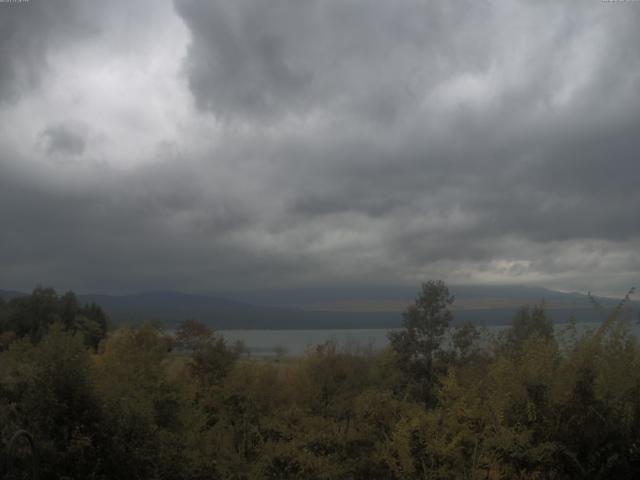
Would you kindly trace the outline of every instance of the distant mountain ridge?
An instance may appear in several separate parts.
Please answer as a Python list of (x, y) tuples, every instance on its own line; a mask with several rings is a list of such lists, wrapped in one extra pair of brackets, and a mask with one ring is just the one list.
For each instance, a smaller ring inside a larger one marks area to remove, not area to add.
[(1, 290), (0, 288), (0, 298), (7, 300), (18, 297), (27, 295), (27, 293), (17, 291), (9, 290)]
[[(225, 297), (252, 304), (285, 307), (291, 307), (307, 310), (352, 311), (376, 311), (389, 310), (402, 311), (407, 304), (412, 303), (419, 292), (418, 288), (396, 287), (387, 288), (379, 287), (370, 289), (360, 288), (318, 288), (279, 290), (235, 293), (231, 292), (224, 294)], [(586, 294), (566, 293), (539, 287), (509, 286), (449, 286), (450, 292), (455, 298), (453, 309), (456, 310), (509, 308), (523, 305), (544, 302), (549, 308), (592, 308), (592, 302)], [(618, 303), (619, 299), (598, 297), (598, 301), (608, 307)]]
[[(174, 291), (154, 291), (125, 295), (93, 294), (81, 294), (77, 296), (82, 303), (93, 302), (101, 306), (116, 324), (138, 324), (148, 321), (162, 322), (169, 329), (186, 318), (196, 318), (218, 329), (329, 329), (352, 328), (392, 328), (400, 326), (402, 310), (418, 295), (418, 288), (396, 287), (359, 288), (315, 288), (246, 292), (229, 292), (222, 295), (197, 294)], [(573, 314), (580, 321), (598, 321), (602, 316), (593, 306), (587, 295), (560, 292), (537, 287), (507, 286), (450, 286), (450, 292), (457, 297), (453, 307), (454, 323), (471, 321), (477, 324), (496, 325), (508, 323), (519, 306), (544, 301), (549, 315), (555, 322), (564, 322)], [(613, 308), (620, 300), (600, 297), (599, 302), (606, 308)], [(0, 298), (11, 298), (26, 294), (18, 291), (0, 290)], [(636, 312), (640, 310), (638, 302), (631, 302)]]

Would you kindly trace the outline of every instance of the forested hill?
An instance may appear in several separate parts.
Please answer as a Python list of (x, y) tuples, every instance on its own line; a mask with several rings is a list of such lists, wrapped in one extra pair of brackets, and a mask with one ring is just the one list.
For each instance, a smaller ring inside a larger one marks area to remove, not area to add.
[[(138, 324), (148, 321), (158, 321), (169, 327), (186, 318), (196, 318), (217, 329), (328, 329), (351, 328), (393, 328), (400, 325), (402, 312), (417, 294), (416, 288), (394, 287), (374, 288), (339, 288), (260, 291), (214, 295), (193, 294), (170, 291), (161, 291), (127, 295), (86, 294), (77, 296), (82, 303), (95, 303), (102, 307), (115, 324)], [(587, 295), (561, 292), (539, 288), (515, 286), (502, 287), (490, 286), (455, 286), (450, 289), (457, 298), (453, 306), (454, 324), (469, 321), (482, 325), (497, 325), (509, 323), (519, 306), (545, 302), (548, 316), (555, 322), (564, 322), (573, 314), (579, 321), (599, 321), (602, 315), (593, 306)], [(6, 299), (25, 294), (17, 291), (0, 290), (0, 296)], [(612, 308), (619, 300), (603, 298), (598, 301), (608, 308)], [(634, 309), (639, 312), (638, 302), (631, 302)]]
[(443, 281), (426, 281), (402, 327), (388, 334), (388, 346), (383, 350), (342, 346), (331, 340), (311, 346), (300, 357), (278, 353), (275, 358), (248, 356), (243, 343), (231, 343), (198, 320), (181, 321), (172, 335), (152, 324), (108, 329), (103, 310), (94, 304), (81, 306), (72, 292), (59, 296), (51, 288), (37, 288), (31, 295), (0, 303), (0, 478), (124, 480), (135, 479), (178, 480), (243, 479), (333, 480), (494, 479), (640, 479), (640, 344), (627, 318), (619, 308), (595, 329), (555, 328), (541, 307), (521, 312), (497, 335), (466, 324), (449, 331), (451, 295)]

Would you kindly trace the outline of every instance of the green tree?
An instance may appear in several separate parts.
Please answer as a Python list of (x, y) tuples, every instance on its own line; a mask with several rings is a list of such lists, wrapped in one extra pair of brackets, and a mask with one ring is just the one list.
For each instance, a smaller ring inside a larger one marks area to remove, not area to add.
[(464, 361), (477, 354), (479, 350), (479, 343), (481, 336), (481, 332), (475, 325), (470, 322), (467, 322), (462, 325), (454, 329), (451, 337), (454, 350), (460, 360)]
[(12, 431), (21, 428), (29, 430), (36, 439), (42, 479), (79, 478), (91, 478), (101, 447), (98, 434), (102, 418), (100, 401), (93, 388), (90, 357), (80, 335), (65, 331), (60, 323), (51, 326), (48, 332), (36, 346), (25, 340), (13, 342), (9, 350), (0, 354), (0, 412), (6, 413), (5, 419), (0, 413), (0, 428), (10, 426)]
[(98, 347), (99, 343), (107, 337), (109, 326), (109, 320), (102, 308), (94, 303), (89, 303), (80, 308), (74, 320), (72, 330), (80, 332), (83, 336), (86, 344), (94, 349)]
[(431, 392), (435, 380), (434, 359), (439, 350), (446, 331), (450, 324), (452, 315), (449, 309), (455, 298), (449, 294), (448, 288), (442, 280), (431, 280), (422, 284), (422, 290), (415, 300), (414, 304), (409, 306), (403, 314), (402, 329), (396, 332), (390, 332), (389, 337), (391, 346), (397, 355), (398, 365), (408, 376), (418, 388), (417, 393), (420, 398), (428, 403), (432, 401)]
[(59, 303), (57, 293), (51, 288), (45, 288), (38, 286), (33, 291), (31, 295), (18, 297), (14, 298), (9, 301), (9, 313), (4, 328), (5, 331), (13, 331), (19, 337), (27, 337), (33, 342), (38, 342), (47, 332), (50, 326), (54, 323), (61, 320), (59, 312)]
[(53, 288), (36, 287), (30, 295), (13, 298), (5, 305), (0, 307), (0, 337), (5, 339), (0, 341), (0, 348), (4, 348), (7, 338), (28, 338), (34, 343), (39, 342), (47, 333), (53, 323), (59, 322), (64, 330), (72, 332), (79, 332), (86, 345), (96, 349), (100, 341), (106, 337), (108, 326), (107, 316), (101, 308), (93, 303), (81, 307), (75, 294), (70, 291), (59, 297)]
[(175, 339), (178, 346), (189, 351), (194, 351), (200, 347), (209, 343), (214, 339), (214, 332), (201, 321), (194, 319), (186, 319), (181, 322), (176, 329)]
[(193, 351), (190, 365), (194, 376), (205, 390), (214, 385), (220, 384), (233, 368), (239, 356), (239, 352), (228, 347), (225, 341), (222, 337), (214, 335), (209, 342), (201, 345)]
[(505, 332), (506, 336), (505, 340), (508, 346), (516, 351), (521, 350), (524, 344), (532, 335), (536, 335), (546, 339), (552, 339), (554, 335), (554, 330), (552, 321), (546, 316), (544, 304), (539, 305), (534, 305), (533, 308), (526, 306), (520, 307), (513, 319), (510, 328)]
[(230, 348), (223, 337), (217, 334), (202, 322), (194, 319), (188, 319), (181, 322), (176, 330), (176, 342), (179, 347), (191, 353), (191, 357), (188, 363), (192, 375), (197, 381), (204, 393), (212, 386), (219, 385), (232, 369), (242, 351), (238, 345)]
[(199, 469), (194, 464), (194, 459), (202, 459), (201, 450), (207, 448), (200, 437), (206, 417), (198, 412), (189, 377), (177, 371), (171, 376), (172, 369), (179, 367), (170, 353), (170, 342), (163, 334), (148, 324), (137, 329), (123, 328), (113, 333), (105, 343), (103, 352), (95, 358), (95, 385), (104, 407), (105, 421), (102, 431), (103, 436), (108, 440), (109, 450), (103, 454), (101, 467), (106, 474), (105, 478), (128, 479), (189, 479), (200, 478), (191, 473)]

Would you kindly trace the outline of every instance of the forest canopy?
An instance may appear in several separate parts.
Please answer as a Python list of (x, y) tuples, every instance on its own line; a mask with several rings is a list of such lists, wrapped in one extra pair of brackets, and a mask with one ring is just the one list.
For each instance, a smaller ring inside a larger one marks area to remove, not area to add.
[(41, 478), (50, 479), (433, 479), (636, 478), (640, 471), (640, 346), (622, 302), (597, 327), (579, 334), (575, 322), (555, 331), (541, 306), (518, 310), (510, 327), (493, 336), (471, 324), (450, 328), (452, 297), (443, 281), (426, 282), (414, 303), (405, 310), (403, 329), (390, 333), (390, 344), (385, 350), (351, 350), (330, 342), (314, 347), (304, 357), (269, 360), (241, 356), (241, 349), (228, 345), (223, 337), (196, 320), (184, 321), (174, 336), (153, 325), (109, 329), (106, 316), (97, 305), (80, 306), (72, 292), (59, 296), (53, 290), (38, 288), (29, 296), (0, 302), (0, 455), (5, 455), (8, 439), (15, 430), (26, 429), (36, 441)]

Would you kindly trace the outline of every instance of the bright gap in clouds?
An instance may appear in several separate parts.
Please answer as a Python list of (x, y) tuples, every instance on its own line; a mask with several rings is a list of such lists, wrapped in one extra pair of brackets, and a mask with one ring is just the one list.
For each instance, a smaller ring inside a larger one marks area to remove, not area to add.
[[(126, 12), (112, 12), (107, 26), (87, 36), (85, 40), (48, 52), (42, 81), (37, 89), (3, 113), (5, 118), (11, 118), (12, 144), (21, 145), (23, 155), (61, 166), (104, 166), (116, 169), (127, 169), (166, 158), (167, 146), (178, 145), (188, 132), (193, 109), (190, 92), (182, 71), (182, 65), (190, 38), (188, 30), (181, 19), (174, 14), (171, 1), (158, 2), (151, 16), (154, 22), (131, 30), (122, 27), (114, 32), (106, 28), (123, 21)], [(57, 151), (46, 133), (52, 130), (63, 130), (83, 143), (82, 152)]]

